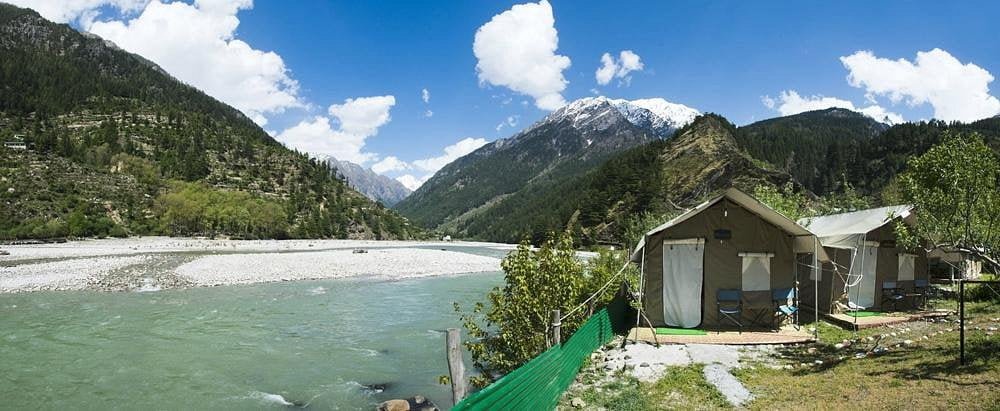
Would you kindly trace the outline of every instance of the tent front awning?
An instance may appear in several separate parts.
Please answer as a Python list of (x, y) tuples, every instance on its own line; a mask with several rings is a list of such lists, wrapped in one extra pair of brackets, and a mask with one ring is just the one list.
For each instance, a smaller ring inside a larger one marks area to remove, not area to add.
[(642, 250), (645, 246), (646, 239), (681, 223), (687, 220), (723, 200), (727, 199), (739, 205), (794, 237), (793, 248), (796, 253), (811, 253), (818, 249), (818, 256), (821, 261), (826, 261), (830, 260), (821, 246), (817, 246), (819, 241), (814, 234), (794, 221), (757, 200), (751, 196), (735, 188), (729, 188), (723, 194), (709, 200), (653, 229), (646, 233), (637, 245), (630, 257), (633, 262), (640, 262)]
[(865, 239), (866, 234), (888, 224), (898, 218), (907, 221), (915, 217), (912, 212), (913, 207), (909, 205), (897, 205), (837, 214), (799, 219), (799, 223), (818, 236), (823, 246), (828, 247), (847, 249), (857, 248)]

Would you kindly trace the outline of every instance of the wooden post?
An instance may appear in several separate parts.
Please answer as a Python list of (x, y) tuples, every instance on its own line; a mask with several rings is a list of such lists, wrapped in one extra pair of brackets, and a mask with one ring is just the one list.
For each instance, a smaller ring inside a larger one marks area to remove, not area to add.
[(965, 286), (965, 282), (964, 279), (959, 280), (959, 290), (960, 320), (960, 364), (965, 366), (965, 296), (964, 292)]
[(450, 327), (447, 331), (446, 345), (447, 349), (447, 355), (453, 398), (453, 403), (456, 404), (462, 400), (466, 393), (466, 385), (464, 371), (464, 365), (461, 348), (461, 338), (459, 329)]
[(561, 325), (560, 316), (561, 318), (560, 310), (556, 309), (557, 310), (552, 310), (552, 325), (553, 345), (557, 345), (561, 344)]

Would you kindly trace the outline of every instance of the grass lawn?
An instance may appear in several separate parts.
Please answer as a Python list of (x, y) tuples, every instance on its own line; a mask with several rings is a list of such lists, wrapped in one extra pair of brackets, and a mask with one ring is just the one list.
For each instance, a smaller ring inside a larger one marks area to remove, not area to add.
[[(914, 322), (862, 330), (856, 334), (823, 322), (817, 325), (821, 337), (819, 343), (779, 348), (773, 362), (733, 370), (734, 374), (756, 397), (746, 408), (763, 410), (784, 409), (894, 409), (921, 410), (925, 409), (1000, 410), (1000, 331), (1000, 303), (967, 302), (967, 365), (959, 365), (958, 322)], [(599, 373), (581, 372), (581, 380), (564, 397), (558, 409), (571, 409), (570, 400), (578, 397), (587, 403), (586, 409), (629, 410), (674, 409), (719, 409), (730, 407), (719, 392), (704, 380), (701, 365), (667, 368), (667, 374), (656, 383), (642, 383), (621, 373), (602, 378)], [(876, 347), (888, 350), (879, 354), (856, 358), (856, 354), (870, 352)], [(941, 308), (955, 308), (955, 301), (937, 301)], [(845, 340), (852, 340), (848, 347), (839, 347)]]
[[(837, 349), (831, 345), (853, 337), (853, 333), (821, 323), (822, 342), (811, 347), (817, 349), (810, 353), (807, 347), (791, 347), (780, 351), (783, 363), (793, 365), (793, 369), (773, 369), (766, 367), (737, 370), (736, 375), (757, 398), (748, 407), (752, 409), (984, 409), (1000, 409), (1000, 332), (989, 336), (986, 328), (999, 326), (996, 320), (1000, 315), (1000, 304), (967, 303), (967, 365), (959, 365), (958, 324), (914, 322), (888, 327), (861, 330), (861, 342), (852, 347)], [(871, 348), (875, 344), (868, 337), (877, 339), (883, 337), (879, 345), (890, 349), (882, 355), (858, 359), (853, 356), (860, 349)], [(823, 365), (814, 365), (816, 360), (823, 361)]]

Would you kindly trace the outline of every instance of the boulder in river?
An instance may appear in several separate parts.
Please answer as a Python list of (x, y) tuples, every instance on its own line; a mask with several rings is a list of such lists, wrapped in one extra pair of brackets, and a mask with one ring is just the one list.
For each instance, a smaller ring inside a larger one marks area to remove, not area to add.
[(435, 404), (424, 397), (419, 395), (406, 399), (397, 399), (386, 401), (380, 404), (377, 409), (379, 411), (438, 411), (440, 410)]

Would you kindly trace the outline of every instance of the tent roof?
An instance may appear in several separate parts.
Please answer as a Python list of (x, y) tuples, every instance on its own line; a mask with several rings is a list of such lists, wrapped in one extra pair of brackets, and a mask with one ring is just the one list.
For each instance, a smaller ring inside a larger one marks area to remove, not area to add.
[(647, 232), (637, 245), (633, 252), (631, 257), (633, 261), (637, 261), (641, 250), (645, 244), (646, 238), (666, 230), (687, 220), (724, 199), (727, 199), (741, 206), (788, 233), (796, 237), (815, 236), (811, 232), (787, 217), (764, 204), (747, 194), (735, 188), (730, 188), (720, 195), (707, 201), (684, 213)]
[(913, 207), (909, 205), (892, 206), (863, 210), (854, 212), (799, 219), (799, 223), (821, 238), (857, 234), (865, 234), (885, 225), (895, 218), (907, 218), (911, 215)]

